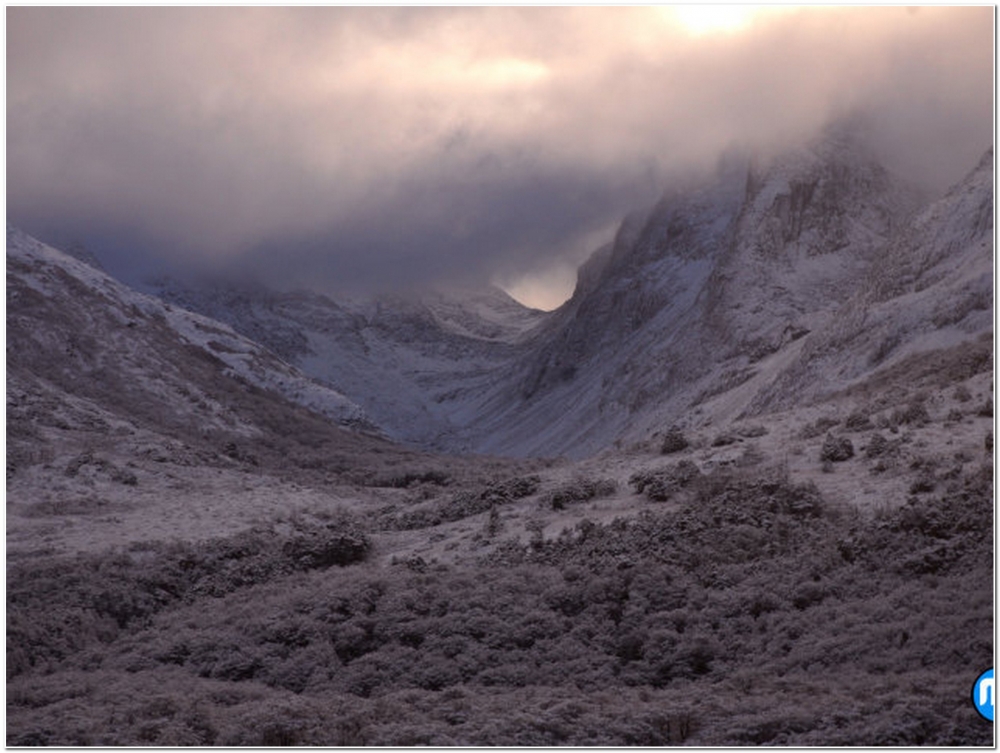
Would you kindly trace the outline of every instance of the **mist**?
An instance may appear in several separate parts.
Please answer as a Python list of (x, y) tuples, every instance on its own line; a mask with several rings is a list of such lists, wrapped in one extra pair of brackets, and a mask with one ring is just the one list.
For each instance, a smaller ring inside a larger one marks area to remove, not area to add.
[(444, 283), (499, 283), (552, 305), (565, 294), (571, 270), (612, 233), (624, 213), (653, 201), (672, 182), (713, 168), (722, 154), (735, 149), (765, 154), (800, 144), (833, 120), (862, 112), (869, 121), (872, 143), (891, 169), (940, 192), (970, 169), (993, 140), (993, 8), (823, 8), (777, 6), (724, 23), (693, 26), (672, 8), (95, 8), (20, 7), (7, 9), (7, 219), (49, 243), (83, 242), (117, 275), (131, 282), (157, 271), (246, 274), (279, 286), (366, 290)]

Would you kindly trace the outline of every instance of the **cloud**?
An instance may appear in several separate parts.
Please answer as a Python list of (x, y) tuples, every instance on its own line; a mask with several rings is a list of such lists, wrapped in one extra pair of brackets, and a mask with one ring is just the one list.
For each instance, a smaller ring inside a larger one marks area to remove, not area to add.
[(53, 241), (78, 238), (114, 256), (120, 274), (164, 263), (248, 268), (284, 284), (410, 284), (447, 278), (486, 279), (552, 271), (580, 257), (600, 232), (634, 207), (650, 202), (676, 176), (708, 167), (733, 145), (767, 151), (799, 142), (839, 115), (862, 109), (871, 113), (875, 140), (893, 166), (940, 189), (966, 171), (992, 141), (993, 53), (991, 8), (777, 8), (723, 23), (684, 26), (670, 8), (132, 8), (14, 7), (7, 9), (7, 137), (8, 217)]

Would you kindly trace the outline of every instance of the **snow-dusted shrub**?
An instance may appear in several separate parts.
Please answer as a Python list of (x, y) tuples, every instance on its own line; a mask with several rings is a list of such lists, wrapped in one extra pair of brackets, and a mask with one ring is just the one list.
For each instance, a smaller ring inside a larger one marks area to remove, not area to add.
[(375, 482), (373, 486), (384, 486), (394, 488), (408, 488), (420, 484), (429, 484), (439, 486), (448, 486), (451, 482), (451, 478), (446, 472), (436, 469), (418, 472), (411, 471), (389, 477)]
[(901, 444), (900, 440), (890, 440), (880, 433), (875, 432), (868, 439), (864, 450), (864, 454), (867, 459), (873, 459), (898, 454)]
[(689, 442), (681, 428), (675, 425), (669, 428), (665, 433), (660, 446), (660, 450), (661, 454), (670, 454), (682, 451), (689, 446)]
[(740, 468), (747, 468), (761, 465), (766, 460), (766, 456), (754, 442), (745, 447), (743, 451), (735, 461), (735, 465)]
[(330, 524), (309, 530), (298, 532), (283, 545), (283, 554), (291, 560), (295, 569), (304, 570), (329, 567), (335, 565), (346, 565), (362, 561), (372, 546), (367, 536), (359, 530), (344, 530)]
[(636, 493), (643, 493), (652, 501), (667, 501), (675, 494), (688, 486), (702, 475), (700, 470), (694, 462), (687, 460), (683, 460), (675, 465), (654, 471), (643, 471), (635, 473), (630, 478), (628, 483), (634, 487)]
[(731, 445), (738, 441), (737, 437), (730, 433), (724, 432), (715, 436), (711, 442), (711, 447), (719, 447)]
[(847, 431), (854, 432), (858, 432), (870, 430), (875, 428), (870, 418), (870, 414), (866, 411), (860, 409), (851, 413), (845, 420), (844, 427)]
[(799, 439), (813, 439), (822, 435), (830, 429), (839, 424), (838, 420), (833, 418), (824, 416), (819, 418), (814, 421), (803, 426), (799, 433)]
[(845, 437), (835, 437), (832, 433), (828, 433), (824, 441), (820, 454), (820, 461), (841, 462), (848, 460), (853, 457), (855, 453), (853, 444), (849, 438)]
[(391, 514), (386, 522), (388, 527), (406, 530), (436, 526), (446, 522), (451, 522), (487, 512), (498, 505), (506, 504), (534, 493), (540, 484), (539, 476), (513, 477), (494, 482), (477, 491), (464, 491), (453, 495), (446, 500), (427, 503), (398, 515)]
[(930, 416), (925, 405), (925, 401), (921, 396), (917, 396), (909, 401), (905, 408), (894, 410), (890, 416), (889, 421), (891, 426), (897, 426), (901, 424), (914, 425), (923, 425), (930, 422)]
[(544, 503), (556, 510), (564, 509), (567, 505), (570, 505), (612, 495), (617, 492), (617, 482), (613, 479), (591, 479), (579, 478), (566, 483), (544, 495)]

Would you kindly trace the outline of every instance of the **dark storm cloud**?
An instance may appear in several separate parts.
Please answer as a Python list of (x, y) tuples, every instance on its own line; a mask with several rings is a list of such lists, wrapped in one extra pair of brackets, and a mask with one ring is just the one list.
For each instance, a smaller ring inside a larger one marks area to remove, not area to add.
[(448, 177), (404, 183), (394, 194), (381, 196), (379, 201), (336, 223), (260, 243), (242, 257), (242, 263), (259, 277), (301, 286), (320, 279), (348, 287), (399, 289), (424, 280), (449, 280), (468, 284), (483, 283), (496, 273), (516, 276), (517, 271), (532, 268), (539, 259), (574, 252), (572, 240), (600, 230), (620, 217), (624, 207), (645, 201), (649, 194), (634, 187), (643, 184), (640, 175), (622, 185), (622, 176), (567, 171), (544, 173), (523, 172), (500, 180)]
[(444, 277), (514, 277), (583, 252), (585, 244), (679, 173), (708, 167), (731, 145), (768, 151), (803, 139), (836, 116), (862, 109), (870, 111), (874, 140), (895, 166), (940, 188), (960, 176), (992, 141), (992, 8), (895, 8), (771, 9), (738, 30), (692, 34), (665, 8), (23, 8), (7, 9), (7, 178), (9, 219), (50, 240), (80, 239), (115, 256), (119, 273), (171, 259), (175, 264), (247, 267), (280, 282), (414, 283)]

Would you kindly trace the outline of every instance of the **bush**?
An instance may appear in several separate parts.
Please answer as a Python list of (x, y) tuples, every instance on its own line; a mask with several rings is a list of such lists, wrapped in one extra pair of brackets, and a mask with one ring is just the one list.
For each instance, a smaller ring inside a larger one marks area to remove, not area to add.
[(857, 432), (869, 430), (874, 427), (867, 412), (858, 410), (850, 414), (845, 421), (845, 429), (852, 432)]
[(842, 462), (851, 458), (855, 455), (853, 444), (849, 438), (845, 437), (834, 437), (832, 434), (828, 433), (824, 441), (821, 451), (820, 460), (826, 462)]
[(596, 480), (584, 479), (576, 479), (546, 494), (544, 498), (545, 504), (556, 510), (564, 509), (568, 505), (587, 501), (597, 498), (609, 496), (617, 492), (617, 482), (612, 479), (600, 479)]
[(825, 417), (820, 417), (815, 422), (807, 423), (800, 431), (798, 436), (802, 439), (813, 439), (818, 437), (839, 423), (836, 419)]
[(467, 491), (458, 493), (443, 501), (429, 503), (397, 515), (391, 510), (387, 511), (387, 518), (382, 522), (386, 527), (404, 530), (410, 530), (430, 527), (459, 520), (486, 512), (498, 505), (503, 505), (534, 494), (539, 488), (541, 481), (537, 475), (523, 477), (515, 477), (491, 483), (478, 491)]
[(436, 470), (430, 470), (421, 472), (410, 471), (397, 475), (390, 476), (384, 479), (376, 481), (374, 485), (395, 488), (409, 488), (416, 485), (423, 484), (429, 484), (439, 486), (448, 486), (451, 482), (450, 476), (442, 471)]
[(731, 445), (738, 441), (737, 437), (732, 434), (723, 432), (712, 439), (711, 446), (714, 447), (719, 447)]
[(762, 425), (752, 425), (750, 426), (742, 427), (737, 430), (737, 433), (741, 436), (747, 438), (758, 438), (766, 435), (769, 433), (767, 428)]
[(332, 524), (294, 536), (283, 545), (283, 552), (294, 564), (295, 569), (304, 570), (330, 567), (334, 565), (344, 566), (363, 560), (372, 546), (367, 536), (358, 530), (348, 531), (339, 530)]
[(934, 475), (926, 472), (920, 474), (912, 483), (909, 490), (911, 494), (926, 493), (934, 490), (936, 483)]
[(652, 501), (660, 502), (669, 500), (675, 493), (687, 487), (702, 475), (697, 465), (691, 461), (684, 460), (675, 465), (655, 471), (649, 471), (637, 472), (630, 477), (629, 482), (635, 489), (636, 493), (643, 493)]
[(864, 450), (864, 454), (867, 459), (872, 459), (897, 454), (901, 445), (901, 440), (890, 440), (880, 433), (873, 433), (869, 438)]
[(925, 405), (924, 399), (918, 396), (911, 400), (904, 409), (898, 409), (894, 411), (890, 417), (890, 425), (909, 424), (920, 426), (930, 422), (930, 417)]
[(662, 454), (670, 454), (682, 451), (688, 447), (689, 443), (683, 432), (676, 424), (667, 430), (662, 441), (660, 450)]

